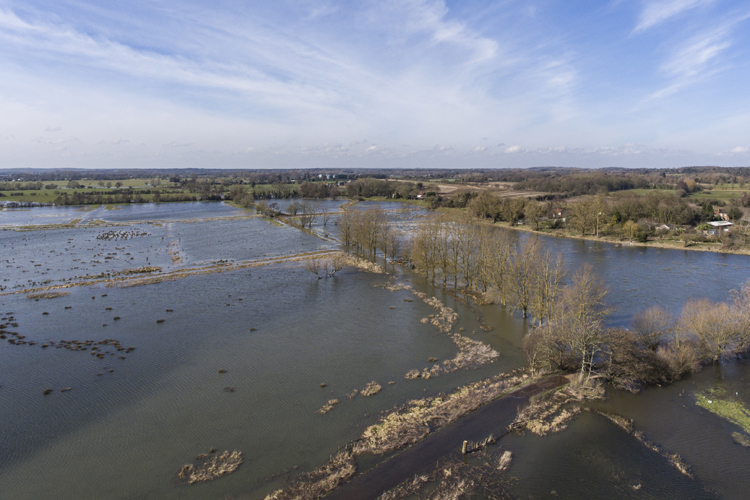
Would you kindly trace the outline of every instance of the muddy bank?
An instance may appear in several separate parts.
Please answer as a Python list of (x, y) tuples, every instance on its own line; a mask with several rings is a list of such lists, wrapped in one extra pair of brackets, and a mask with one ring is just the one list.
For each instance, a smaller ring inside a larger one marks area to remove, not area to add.
[(332, 492), (324, 498), (347, 500), (355, 498), (363, 500), (374, 499), (428, 469), (440, 458), (461, 453), (461, 446), (464, 440), (480, 441), (491, 433), (497, 435), (514, 421), (519, 407), (525, 406), (533, 396), (568, 383), (568, 378), (561, 376), (552, 376), (540, 381), (526, 385), (505, 396), (486, 404), (467, 416), (431, 435), (382, 464), (355, 477)]

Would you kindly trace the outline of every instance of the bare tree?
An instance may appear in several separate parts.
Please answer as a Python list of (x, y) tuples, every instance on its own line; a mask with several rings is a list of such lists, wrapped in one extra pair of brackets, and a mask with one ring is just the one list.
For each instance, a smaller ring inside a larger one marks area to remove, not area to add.
[(293, 201), (288, 205), (287, 209), (288, 213), (292, 216), (296, 216), (300, 210), (301, 206), (298, 202), (294, 201)]
[(591, 265), (586, 263), (573, 276), (571, 285), (564, 290), (562, 304), (564, 315), (583, 323), (587, 323), (604, 319), (610, 311), (605, 301), (608, 291), (601, 279), (596, 276)]
[(521, 311), (524, 319), (528, 317), (528, 310), (532, 300), (541, 244), (537, 237), (527, 238), (521, 246), (521, 247), (513, 252), (513, 260), (508, 270), (507, 277), (512, 304), (515, 308)]
[(511, 225), (515, 225), (523, 216), (526, 202), (524, 198), (515, 197), (517, 198), (507, 198), (503, 199), (500, 205), (500, 216)]
[(594, 224), (597, 213), (597, 209), (595, 201), (590, 199), (583, 199), (568, 205), (572, 216), (572, 225), (581, 232), (581, 235), (585, 235), (587, 230)]
[(527, 218), (534, 222), (536, 231), (540, 229), (540, 222), (544, 219), (548, 212), (548, 207), (546, 203), (540, 202), (532, 202), (534, 201), (528, 203), (525, 209), (526, 214)]
[(733, 353), (738, 346), (738, 339), (735, 312), (725, 303), (717, 304), (706, 299), (689, 301), (683, 308), (679, 321), (679, 326), (682, 331), (693, 335), (697, 338), (703, 354), (708, 359), (715, 362)]
[(538, 262), (536, 269), (534, 288), (531, 300), (531, 306), (540, 327), (545, 319), (549, 321), (553, 320), (555, 315), (555, 310), (562, 291), (563, 283), (566, 273), (564, 261), (560, 253), (554, 258), (551, 253), (547, 252), (540, 252)]
[(301, 215), (300, 219), (303, 227), (307, 226), (311, 230), (312, 226), (315, 221), (317, 217), (316, 211), (314, 206), (308, 203), (302, 203), (300, 206)]
[(646, 310), (638, 313), (633, 318), (631, 324), (641, 343), (648, 349), (655, 351), (667, 341), (668, 334), (673, 330), (672, 319), (668, 313), (658, 306), (654, 306)]
[(319, 274), (322, 267), (320, 260), (316, 257), (312, 257), (305, 261), (305, 269), (309, 271), (315, 275), (318, 280), (322, 278)]
[(325, 227), (330, 220), (332, 216), (332, 215), (328, 209), (322, 206), (319, 209), (319, 213), (321, 216), (323, 220), (323, 224)]
[(345, 264), (345, 259), (343, 254), (337, 252), (333, 254), (328, 262), (327, 267), (327, 273), (330, 277), (334, 276), (336, 272), (344, 268)]

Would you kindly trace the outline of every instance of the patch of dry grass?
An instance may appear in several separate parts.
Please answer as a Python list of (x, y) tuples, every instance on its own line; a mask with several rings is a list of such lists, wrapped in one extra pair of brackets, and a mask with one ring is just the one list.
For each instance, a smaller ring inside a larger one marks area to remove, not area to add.
[(333, 457), (329, 462), (313, 471), (301, 474), (285, 489), (276, 491), (266, 496), (264, 500), (314, 500), (322, 497), (337, 487), (344, 481), (351, 477), (356, 471), (356, 462), (351, 452), (342, 452)]
[(360, 392), (361, 396), (368, 397), (374, 395), (381, 391), (382, 387), (374, 381), (370, 381)]
[(235, 471), (243, 461), (241, 451), (235, 451), (231, 452), (225, 451), (223, 453), (211, 456), (205, 454), (200, 456), (197, 464), (187, 464), (183, 466), (178, 474), (178, 478), (188, 484), (193, 484), (199, 482), (211, 481)]
[[(400, 500), (416, 497), (427, 500), (455, 500), (477, 496), (490, 499), (511, 498), (508, 491), (511, 483), (503, 474), (504, 469), (500, 469), (494, 465), (497, 457), (489, 453), (483, 452), (476, 455), (472, 462), (466, 463), (456, 457), (451, 457), (438, 461), (433, 468), (402, 483), (395, 488), (382, 494), (377, 500)], [(428, 491), (424, 491), (428, 485), (433, 487)], [(502, 457), (506, 455), (510, 456), (510, 452), (505, 452)]]
[(448, 395), (414, 400), (382, 417), (379, 422), (367, 428), (362, 435), (362, 439), (355, 444), (354, 451), (356, 455), (367, 453), (379, 454), (386, 453), (417, 442), (432, 431), (448, 424), (484, 404), (530, 381), (527, 376), (512, 373), (501, 375), (465, 386)]
[(42, 292), (34, 293), (27, 295), (27, 298), (32, 299), (51, 299), (69, 295), (69, 292), (51, 291), (49, 292)]
[(510, 426), (511, 430), (521, 431), (527, 430), (539, 436), (544, 436), (550, 433), (555, 433), (565, 429), (570, 419), (581, 412), (580, 407), (564, 408), (569, 403), (600, 399), (604, 397), (604, 386), (591, 379), (579, 379), (564, 387), (547, 392), (533, 398), (528, 406), (521, 410), (515, 420)]
[(454, 334), (450, 337), (458, 347), (459, 351), (455, 357), (451, 359), (442, 361), (442, 364), (435, 364), (428, 368), (425, 368), (421, 373), (417, 370), (410, 370), (405, 376), (406, 379), (411, 379), (422, 378), (427, 379), (438, 376), (441, 374), (451, 373), (463, 368), (477, 367), (487, 363), (492, 362), (499, 357), (499, 353), (486, 344), (478, 341), (473, 340), (459, 334)]
[(336, 404), (337, 405), (339, 403), (338, 399), (331, 399), (316, 412), (320, 414), (325, 414), (332, 410)]

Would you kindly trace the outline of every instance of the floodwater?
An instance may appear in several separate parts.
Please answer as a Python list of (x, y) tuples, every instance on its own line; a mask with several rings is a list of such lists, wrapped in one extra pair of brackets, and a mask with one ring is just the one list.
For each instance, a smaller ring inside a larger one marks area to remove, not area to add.
[[(521, 342), (526, 329), (518, 317), (497, 306), (477, 307), (493, 331), (481, 330), (476, 313), (405, 269), (388, 267), (389, 275), (346, 269), (319, 281), (297, 262), (204, 275), (132, 288), (93, 286), (67, 288), (70, 296), (32, 301), (23, 294), (0, 295), (0, 314), (35, 346), (0, 344), (0, 499), (260, 498), (282, 486), (287, 471), (310, 470), (325, 462), (338, 447), (355, 438), (385, 410), (414, 398), (437, 394), (524, 364)], [(607, 401), (592, 406), (633, 419), (635, 428), (691, 465), (695, 480), (681, 475), (663, 458), (598, 414), (587, 412), (575, 417), (566, 431), (546, 437), (507, 435), (499, 443), (515, 454), (509, 475), (519, 478), (512, 491), (522, 498), (743, 498), (750, 484), (744, 471), (750, 463), (750, 450), (732, 442), (734, 426), (694, 405), (695, 393), (719, 385), (746, 404), (750, 403), (750, 365), (735, 361), (703, 372), (668, 387), (650, 388), (638, 396), (610, 390)], [(4, 292), (28, 288), (31, 282), (63, 283), (74, 278), (153, 264), (174, 270), (219, 260), (242, 262), (331, 248), (333, 243), (262, 219), (200, 220), (226, 210), (209, 204), (189, 222), (175, 203), (172, 218), (160, 212), (157, 225), (143, 222), (144, 207), (126, 206), (117, 217), (134, 223), (123, 227), (83, 227), (38, 231), (0, 231)], [(750, 257), (626, 247), (550, 238), (544, 241), (552, 250), (563, 252), (572, 269), (588, 261), (610, 285), (610, 300), (616, 308), (612, 322), (624, 324), (632, 313), (656, 303), (676, 313), (691, 296), (723, 300), (750, 275)], [(391, 292), (381, 287), (385, 282), (408, 284), (454, 308), (460, 317), (452, 330), (492, 345), (501, 355), (495, 363), (426, 380), (404, 380), (405, 372), (430, 366), (427, 358), (452, 359), (457, 349), (448, 336), (420, 320), (436, 311), (406, 290)], [(244, 463), (236, 472), (213, 482), (187, 486), (175, 481), (180, 467), (211, 448), (243, 451)], [(111, 351), (101, 359), (86, 352), (40, 346), (48, 342), (115, 339), (133, 352)], [(383, 390), (370, 398), (346, 396), (374, 379)], [(96, 238), (110, 231), (134, 231), (127, 239)], [(328, 415), (315, 412), (332, 397), (340, 401)]]
[(14, 208), (0, 209), (0, 227), (7, 226), (40, 225), (69, 223), (75, 219), (80, 218), (86, 213), (86, 209), (80, 207), (68, 206), (62, 207), (45, 207), (23, 208)]

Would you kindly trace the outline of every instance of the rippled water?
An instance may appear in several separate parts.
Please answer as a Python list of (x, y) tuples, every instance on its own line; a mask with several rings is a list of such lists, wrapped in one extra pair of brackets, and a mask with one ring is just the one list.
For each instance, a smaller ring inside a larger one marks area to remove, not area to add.
[(82, 218), (86, 211), (80, 207), (67, 206), (65, 207), (42, 207), (26, 208), (0, 209), (0, 226), (10, 226), (39, 225), (68, 223), (77, 218)]
[(248, 215), (247, 211), (222, 202), (186, 202), (184, 203), (154, 203), (134, 204), (122, 206), (117, 206), (113, 209), (99, 208), (90, 214), (90, 218), (99, 218), (108, 222), (123, 222), (157, 220), (169, 220)]
[[(134, 288), (74, 287), (68, 296), (35, 302), (22, 295), (0, 295), (0, 313), (12, 313), (19, 326), (10, 329), (39, 344), (16, 346), (0, 341), (0, 498), (18, 499), (51, 498), (260, 498), (282, 484), (283, 477), (267, 478), (296, 466), (305, 471), (322, 464), (339, 445), (357, 437), (384, 409), (523, 365), (521, 342), (527, 327), (516, 316), (496, 306), (478, 307), (492, 332), (481, 330), (474, 312), (399, 267), (379, 276), (346, 268), (331, 279), (317, 280), (298, 263), (205, 275)], [(611, 390), (607, 401), (592, 406), (633, 419), (635, 427), (692, 466), (696, 480), (684, 478), (666, 460), (599, 415), (585, 412), (574, 419), (567, 431), (545, 437), (507, 435), (499, 443), (515, 453), (510, 475), (520, 478), (513, 490), (522, 498), (575, 498), (743, 498), (750, 484), (743, 471), (750, 462), (750, 451), (731, 442), (734, 426), (694, 405), (694, 394), (718, 384), (748, 404), (750, 367), (742, 361), (711, 368), (668, 387), (646, 389), (638, 396)], [(112, 228), (78, 228), (28, 232), (1, 231), (6, 286), (26, 287), (27, 280), (67, 279), (75, 275), (156, 263), (174, 269), (219, 259), (249, 260), (327, 248), (332, 244), (299, 231), (256, 218), (132, 225), (149, 234), (121, 242), (95, 239)], [(617, 308), (612, 322), (624, 324), (633, 312), (657, 303), (677, 313), (690, 296), (724, 300), (729, 290), (747, 280), (750, 259), (740, 256), (638, 248), (547, 238), (546, 245), (565, 254), (571, 268), (588, 261), (610, 284), (610, 299)], [(457, 349), (447, 336), (419, 320), (435, 311), (407, 291), (390, 292), (377, 286), (392, 278), (439, 298), (461, 315), (454, 329), (490, 344), (502, 354), (497, 362), (477, 370), (460, 371), (428, 380), (404, 381), (407, 370), (429, 366), (428, 357), (453, 358)], [(237, 472), (212, 483), (184, 487), (174, 482), (179, 467), (210, 448), (243, 450), (245, 461)], [(136, 349), (123, 360), (115, 352), (100, 359), (85, 352), (40, 347), (43, 341), (115, 339)], [(384, 389), (371, 398), (345, 396), (373, 379)], [(315, 413), (331, 397), (341, 401), (329, 414)], [(92, 263), (94, 253), (116, 254), (101, 264)], [(183, 262), (173, 263), (167, 249), (176, 248)], [(122, 220), (139, 220), (125, 208)]]

